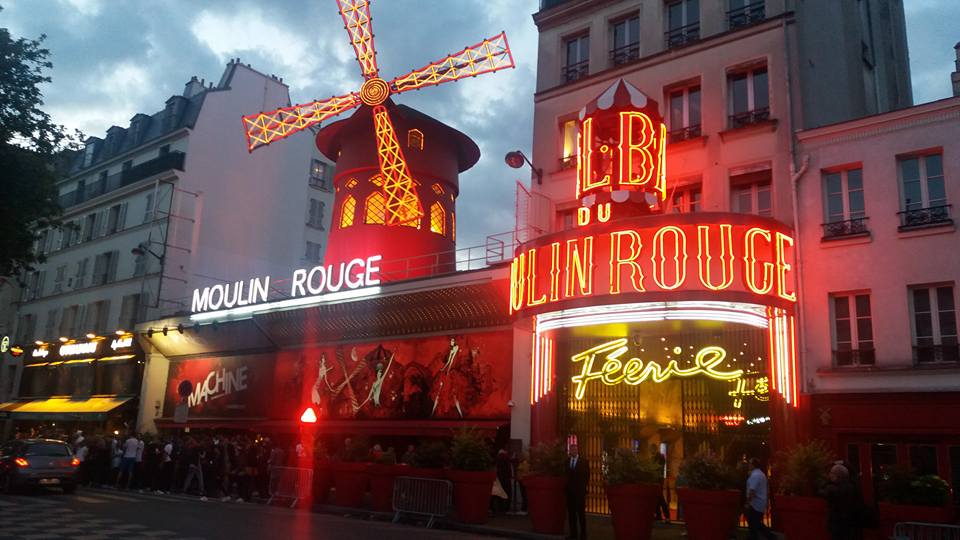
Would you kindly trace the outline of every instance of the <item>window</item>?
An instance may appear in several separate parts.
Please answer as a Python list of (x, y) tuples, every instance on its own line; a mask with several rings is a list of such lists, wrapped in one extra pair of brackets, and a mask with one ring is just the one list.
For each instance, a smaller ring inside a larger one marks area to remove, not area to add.
[(74, 335), (74, 328), (76, 325), (75, 321), (77, 320), (79, 308), (76, 304), (63, 309), (59, 327), (59, 336), (65, 336)]
[(83, 160), (83, 166), (84, 168), (88, 167), (92, 164), (95, 150), (95, 144), (91, 142), (86, 145), (84, 149)]
[(628, 18), (613, 22), (611, 25), (610, 34), (611, 41), (610, 54), (612, 65), (616, 66), (625, 64), (640, 58), (640, 37), (639, 33), (640, 25), (640, 21), (639, 16), (635, 15)]
[(421, 130), (415, 129), (409, 129), (407, 135), (407, 147), (412, 149), (423, 150), (424, 146), (424, 136)]
[(119, 251), (112, 251), (97, 255), (94, 261), (93, 276), (92, 286), (101, 285), (114, 281), (116, 277), (117, 266), (119, 257)]
[(154, 194), (150, 193), (146, 196), (145, 212), (144, 212), (143, 223), (147, 223), (153, 220), (154, 202)]
[(443, 187), (438, 183), (434, 183), (431, 187), (433, 192), (438, 196), (438, 197), (443, 195), (445, 191)]
[(733, 212), (754, 214), (768, 217), (772, 216), (770, 170), (760, 172), (731, 176), (731, 208)]
[(111, 206), (108, 212), (106, 224), (106, 234), (113, 234), (124, 229), (124, 225), (126, 210), (126, 203)]
[(167, 156), (170, 152), (170, 146), (171, 145), (167, 144), (166, 145), (162, 145), (159, 149), (159, 151), (158, 156), (162, 158), (163, 157)]
[(911, 445), (909, 448), (910, 465), (914, 472), (923, 476), (940, 474), (938, 467), (937, 447), (932, 445)]
[(832, 328), (834, 365), (839, 366), (870, 365), (875, 364), (875, 358), (872, 329), (871, 306), (869, 294), (831, 295), (831, 304), (833, 323)]
[(140, 318), (141, 305), (141, 299), (140, 294), (131, 294), (123, 297), (121, 303), (121, 309), (117, 324), (118, 328), (128, 330), (133, 328)]
[(346, 197), (342, 206), (340, 220), (340, 228), (346, 228), (352, 226), (354, 222), (354, 218), (356, 207), (356, 199), (351, 195)]
[(899, 169), (901, 185), (901, 228), (919, 227), (952, 223), (946, 196), (941, 152), (928, 155), (907, 157), (899, 159)]
[(33, 341), (36, 337), (36, 315), (32, 314), (25, 314), (20, 316), (17, 331), (17, 342), (22, 343)]
[(862, 169), (856, 168), (840, 171), (824, 173), (823, 178), (824, 210), (824, 238), (834, 238), (867, 233), (862, 174)]
[(80, 259), (76, 264), (76, 271), (73, 285), (73, 289), (79, 289), (85, 287), (86, 275), (88, 270), (89, 258)]
[(90, 332), (98, 334), (104, 334), (108, 332), (108, 319), (110, 307), (110, 300), (101, 300), (87, 305), (85, 317), (85, 321), (81, 330), (83, 333)]
[(765, 0), (729, 0), (729, 9), (727, 13), (728, 25), (731, 30), (751, 25), (761, 21), (765, 19)]
[(325, 202), (311, 198), (309, 205), (309, 213), (307, 223), (308, 226), (321, 230), (324, 230), (323, 223), (323, 217), (325, 206)]
[(686, 213), (697, 212), (701, 210), (701, 188), (699, 184), (696, 185), (684, 186), (675, 189), (669, 203), (669, 213)]
[(318, 263), (321, 261), (321, 244), (308, 241), (306, 243), (305, 255), (305, 259), (308, 261)]
[(564, 54), (565, 61), (562, 71), (563, 83), (569, 83), (585, 77), (589, 74), (589, 35), (582, 35), (564, 40)]
[(133, 165), (132, 160), (128, 160), (124, 162), (123, 161), (121, 168), (121, 173), (122, 177), (126, 177), (131, 169)]
[(442, 206), (438, 201), (430, 206), (430, 228), (432, 232), (442, 235), (445, 235), (445, 212)]
[(59, 310), (57, 309), (52, 309), (47, 311), (46, 321), (44, 327), (44, 339), (51, 341), (55, 340), (60, 336), (55, 333), (58, 329), (57, 325)]
[(52, 293), (55, 294), (61, 293), (63, 289), (63, 282), (64, 282), (67, 269), (67, 264), (61, 264), (56, 269)]
[(145, 275), (148, 271), (149, 262), (149, 258), (147, 254), (137, 255), (134, 262), (135, 263), (134, 268), (133, 277), (141, 277)]
[(668, 94), (669, 112), (668, 124), (669, 128), (669, 139), (671, 143), (698, 137), (701, 135), (701, 90), (699, 84), (688, 87), (670, 90)]
[(90, 214), (85, 217), (83, 227), (83, 232), (82, 241), (86, 242), (92, 240), (95, 234), (97, 221), (97, 214)]
[(309, 181), (309, 185), (326, 191), (330, 191), (330, 186), (328, 165), (319, 159), (312, 159), (311, 163)]
[(958, 353), (957, 329), (953, 285), (948, 285), (911, 288), (909, 298), (913, 324), (913, 339), (914, 361), (918, 364), (928, 364), (940, 362), (957, 362), (960, 358)]
[(699, 28), (699, 0), (680, 0), (669, 2), (666, 7), (667, 15), (667, 31), (665, 37), (666, 48), (680, 47), (694, 42), (700, 39)]
[(579, 123), (577, 119), (572, 119), (562, 122), (562, 147), (560, 163), (561, 170), (571, 169), (575, 168), (577, 163)]
[(769, 100), (767, 67), (763, 66), (728, 74), (728, 93), (729, 127), (733, 129), (764, 121), (769, 119)]
[(21, 292), (21, 297), (22, 301), (29, 301), (41, 297), (44, 291), (44, 285), (46, 270), (31, 272), (25, 279), (26, 285)]
[(378, 191), (373, 193), (366, 199), (365, 212), (365, 224), (385, 224), (385, 215), (386, 209), (384, 195)]

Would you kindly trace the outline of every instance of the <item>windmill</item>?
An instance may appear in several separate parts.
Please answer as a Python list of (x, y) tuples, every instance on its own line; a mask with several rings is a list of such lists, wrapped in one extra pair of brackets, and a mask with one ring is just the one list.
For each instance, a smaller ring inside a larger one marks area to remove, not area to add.
[[(418, 184), (410, 170), (391, 115), (392, 95), (514, 67), (514, 63), (505, 33), (501, 33), (430, 64), (388, 81), (379, 76), (368, 0), (336, 0), (364, 79), (359, 91), (308, 103), (243, 117), (249, 152), (279, 140), (355, 108), (361, 108), (363, 120), (369, 112), (375, 137), (378, 175), (372, 179), (383, 194), (383, 226), (419, 229), (424, 210), (417, 188)], [(339, 215), (346, 216), (342, 200), (335, 203)], [(352, 213), (357, 205), (346, 204)], [(337, 239), (331, 233), (330, 245)], [(348, 222), (341, 216), (341, 225)], [(322, 137), (322, 132), (318, 137), (318, 147)], [(334, 232), (344, 228), (335, 226)]]

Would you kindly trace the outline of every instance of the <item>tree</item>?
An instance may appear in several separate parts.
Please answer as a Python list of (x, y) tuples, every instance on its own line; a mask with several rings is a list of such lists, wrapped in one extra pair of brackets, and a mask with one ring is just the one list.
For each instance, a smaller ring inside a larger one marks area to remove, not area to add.
[(50, 116), (41, 109), (43, 102), (40, 86), (52, 80), (44, 72), (52, 68), (49, 50), (42, 47), (44, 35), (35, 40), (22, 38), (14, 39), (7, 28), (0, 28), (0, 276), (15, 276), (43, 261), (42, 256), (33, 249), (40, 232), (51, 226), (59, 226), (58, 218), (61, 212), (56, 185), (58, 164), (65, 161), (64, 152), (72, 153), (79, 140), (79, 133), (70, 136), (64, 127), (53, 122)]

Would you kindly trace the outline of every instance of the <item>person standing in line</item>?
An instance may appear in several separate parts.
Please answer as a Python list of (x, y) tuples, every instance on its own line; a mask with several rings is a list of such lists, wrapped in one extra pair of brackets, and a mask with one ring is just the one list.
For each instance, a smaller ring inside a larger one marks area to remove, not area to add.
[(760, 467), (760, 460), (752, 457), (749, 462), (750, 466), (750, 472), (746, 484), (746, 503), (744, 507), (744, 513), (747, 519), (749, 530), (749, 540), (770, 540), (775, 538), (774, 534), (763, 524), (763, 516), (768, 506), (768, 485), (767, 478)]
[(183, 488), (183, 493), (188, 493), (190, 487), (195, 477), (198, 482), (198, 492), (203, 502), (207, 500), (205, 491), (204, 480), (203, 465), (206, 458), (206, 450), (202, 445), (196, 444), (190, 450), (190, 455), (188, 463), (188, 470), (186, 479)]
[(566, 498), (570, 532), (568, 538), (586, 540), (585, 508), (587, 487), (589, 483), (590, 472), (588, 459), (579, 456), (578, 445), (574, 444), (569, 447), (569, 460), (566, 477)]
[(829, 473), (830, 484), (825, 489), (828, 510), (827, 517), (827, 524), (831, 540), (860, 540), (862, 536), (862, 531), (859, 524), (859, 517), (860, 501), (855, 488), (849, 478), (849, 470), (841, 464), (834, 464)]
[(90, 476), (89, 471), (90, 467), (89, 456), (89, 446), (88, 442), (81, 442), (75, 452), (75, 456), (79, 462), (79, 478), (78, 483), (81, 485), (88, 485)]
[(171, 490), (173, 474), (173, 446), (172, 441), (168, 440), (162, 447), (160, 458), (160, 467), (155, 488), (156, 493), (163, 494)]
[(650, 451), (654, 461), (657, 465), (662, 475), (660, 482), (660, 493), (657, 503), (655, 519), (669, 523), (670, 519), (670, 511), (666, 500), (663, 494), (664, 492), (666, 473), (665, 474), (666, 458), (659, 450), (658, 445), (650, 445)]
[[(144, 467), (144, 461), (145, 443), (141, 436), (137, 436), (137, 446), (135, 458), (135, 481), (132, 487), (142, 490), (144, 483), (145, 472)], [(130, 483), (128, 482), (128, 488)]]
[(121, 479), (125, 477), (126, 481), (124, 486), (127, 490), (131, 487), (138, 451), (140, 447), (140, 442), (132, 431), (129, 436), (122, 445), (119, 471), (117, 475), (115, 486), (118, 490), (121, 486)]

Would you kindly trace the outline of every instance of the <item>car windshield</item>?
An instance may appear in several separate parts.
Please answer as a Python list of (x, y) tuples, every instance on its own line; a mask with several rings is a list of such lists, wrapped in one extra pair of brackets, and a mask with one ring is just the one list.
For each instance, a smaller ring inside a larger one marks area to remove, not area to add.
[(26, 456), (70, 456), (70, 449), (64, 444), (58, 443), (35, 443), (27, 446), (26, 451)]

